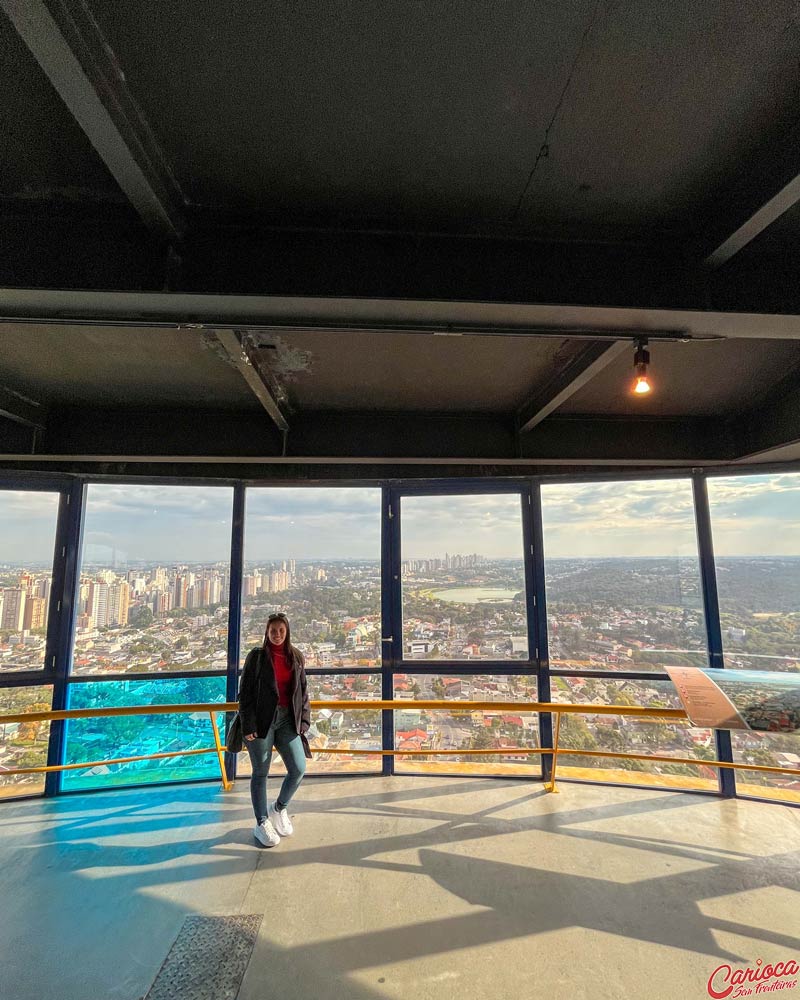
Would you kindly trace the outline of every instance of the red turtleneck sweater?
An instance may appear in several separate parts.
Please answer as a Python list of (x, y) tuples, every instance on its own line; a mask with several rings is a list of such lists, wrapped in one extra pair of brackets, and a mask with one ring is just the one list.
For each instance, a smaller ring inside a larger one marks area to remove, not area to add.
[(285, 653), (283, 645), (275, 645), (269, 641), (269, 649), (272, 659), (279, 697), (278, 706), (286, 707), (290, 705), (292, 675), (292, 670)]

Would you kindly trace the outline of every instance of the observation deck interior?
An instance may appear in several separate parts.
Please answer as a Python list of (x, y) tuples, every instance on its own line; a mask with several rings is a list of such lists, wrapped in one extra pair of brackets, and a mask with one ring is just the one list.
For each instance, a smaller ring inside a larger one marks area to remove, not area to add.
[[(714, 969), (799, 960), (800, 708), (737, 732), (697, 728), (684, 719), (603, 715), (599, 706), (681, 707), (667, 670), (678, 665), (756, 672), (753, 691), (788, 691), (800, 672), (800, 17), (790, 0), (502, 2), (152, 3), (147, 0), (0, 0), (0, 714), (236, 701), (243, 655), (262, 640), (266, 613), (286, 610), (309, 671), (314, 759), (296, 801), (297, 836), (269, 853), (250, 841), (247, 755), (225, 761), (235, 788), (222, 792), (207, 713), (0, 722), (0, 998), (193, 998), (155, 979), (173, 942), (225, 939), (229, 997), (310, 996), (364, 1000), (475, 991), (488, 997), (704, 997)], [(586, 715), (414, 707), (423, 701), (586, 703)], [(546, 792), (557, 731), (561, 795)], [(344, 712), (325, 709), (326, 701), (366, 702)], [(634, 373), (649, 378), (650, 393), (633, 393)]]

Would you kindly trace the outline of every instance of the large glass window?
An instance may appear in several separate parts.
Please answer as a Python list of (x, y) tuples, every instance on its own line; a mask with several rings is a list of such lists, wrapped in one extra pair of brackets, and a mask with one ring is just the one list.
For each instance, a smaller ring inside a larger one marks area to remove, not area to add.
[(800, 474), (784, 474), (772, 476), (741, 476), (707, 480), (715, 555), (725, 667), (762, 670), (800, 671)]
[[(208, 712), (194, 714), (168, 714), (106, 717), (71, 720), (67, 723), (66, 763), (101, 762), (109, 759), (210, 748), (214, 747), (213, 732)], [(69, 686), (69, 709), (126, 707), (158, 704), (221, 703), (225, 701), (226, 677), (186, 678), (74, 683)], [(217, 753), (113, 764), (99, 763), (92, 768), (63, 771), (63, 787), (69, 790), (216, 777), (220, 774)], [(218, 713), (217, 723), (222, 739), (224, 735), (224, 714)]]
[(343, 488), (248, 488), (246, 505), (241, 649), (243, 659), (250, 648), (262, 644), (268, 613), (279, 610), (289, 615), (292, 642), (304, 653), (307, 668), (345, 669), (381, 666), (381, 566), (380, 489)]
[[(716, 760), (716, 748), (712, 731), (693, 727), (683, 720), (657, 719), (637, 719), (620, 715), (566, 714), (561, 717), (559, 747), (582, 750), (692, 758), (698, 760), (698, 765), (647, 760), (567, 755), (559, 758), (557, 773), (567, 777), (718, 791), (717, 771), (701, 762)], [(553, 702), (637, 706), (652, 708), (682, 708), (680, 698), (671, 681), (643, 681), (565, 676), (550, 679)]]
[[(307, 774), (362, 772), (382, 772), (382, 757), (346, 752), (353, 750), (380, 750), (382, 738), (381, 711), (364, 708), (343, 711), (323, 708), (312, 710), (312, 724), (307, 736), (314, 757), (307, 762)], [(313, 674), (308, 677), (309, 696), (312, 701), (375, 701), (381, 699), (381, 678), (379, 674), (348, 674), (343, 671), (329, 674)], [(279, 754), (275, 751), (270, 768), (270, 785), (272, 789), (273, 776), (279, 781), (285, 770)], [(249, 756), (245, 751), (237, 757), (237, 776), (248, 776), (251, 772)]]
[[(14, 775), (2, 773), (15, 768), (46, 766), (50, 724), (46, 722), (24, 722), (0, 723), (0, 798), (41, 793), (44, 789), (45, 773)], [(23, 713), (49, 711), (51, 707), (52, 686), (27, 686), (12, 688), (0, 688), (0, 715), (11, 715)]]
[[(426, 673), (413, 675), (397, 674), (394, 679), (394, 699), (409, 703), (394, 710), (395, 749), (420, 752), (396, 757), (395, 770), (399, 773), (413, 771), (459, 774), (519, 774), (527, 776), (538, 773), (540, 755), (525, 751), (539, 746), (538, 714), (512, 711), (428, 710), (414, 708), (414, 701), (437, 700), (459, 700), (480, 702), (537, 701), (537, 678), (527, 675), (455, 675)], [(491, 750), (496, 752), (478, 755), (449, 754), (444, 756), (425, 756), (425, 750)]]
[(412, 660), (502, 660), (525, 659), (529, 657), (520, 494), (402, 497), (401, 506), (403, 639), (403, 657)]
[(73, 664), (73, 674), (126, 673), (226, 669), (232, 490), (226, 487), (99, 485), (88, 486), (78, 599)]
[(707, 648), (691, 483), (686, 480), (664, 480), (548, 485), (542, 486), (542, 497), (550, 666), (579, 672), (588, 669), (625, 670), (662, 670), (666, 665), (707, 666)]
[[(734, 762), (800, 770), (800, 737), (796, 734), (792, 735), (735, 731), (731, 733)], [(736, 771), (736, 785), (739, 794), (771, 798), (783, 801), (800, 802), (800, 775), (782, 774), (741, 769)]]
[(49, 492), (0, 490), (0, 672), (37, 669), (44, 666), (46, 632), (48, 623), (59, 494)]
[[(710, 478), (708, 488), (716, 566), (724, 660), (725, 668), (798, 673), (800, 669), (800, 473)], [(733, 732), (734, 761), (771, 766), (800, 767), (800, 739), (792, 735)], [(738, 791), (800, 801), (800, 780), (796, 777), (741, 771), (737, 772)]]

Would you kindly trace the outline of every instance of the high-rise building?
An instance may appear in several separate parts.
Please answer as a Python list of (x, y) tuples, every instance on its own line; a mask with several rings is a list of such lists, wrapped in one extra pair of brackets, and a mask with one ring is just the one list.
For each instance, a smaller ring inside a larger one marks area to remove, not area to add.
[(89, 586), (89, 592), (86, 611), (92, 618), (97, 627), (106, 627), (109, 623), (109, 588), (108, 584), (98, 579), (91, 582)]
[(167, 591), (154, 591), (153, 596), (152, 609), (154, 617), (161, 617), (173, 608), (173, 593), (171, 589)]
[(23, 628), (32, 630), (44, 628), (46, 623), (46, 619), (47, 605), (44, 599), (40, 597), (31, 597), (26, 599), (23, 620)]
[(14, 631), (21, 631), (23, 627), (26, 598), (26, 591), (18, 589), (5, 589), (3, 592), (4, 602), (2, 618), (2, 627), (10, 629)]
[(83, 613), (78, 616), (76, 625), (79, 632), (88, 632), (94, 630), (94, 622), (90, 615)]
[(186, 596), (188, 587), (186, 575), (178, 575), (175, 579), (175, 583), (173, 593), (173, 607), (178, 608), (182, 608), (186, 607)]
[(109, 588), (108, 602), (109, 606), (108, 613), (108, 625), (127, 625), (128, 620), (130, 597), (130, 587), (128, 583), (123, 580)]
[(25, 604), (27, 597), (25, 591), (18, 588), (3, 590), (3, 616), (2, 620), (3, 628), (11, 629), (16, 632), (21, 632), (25, 616)]

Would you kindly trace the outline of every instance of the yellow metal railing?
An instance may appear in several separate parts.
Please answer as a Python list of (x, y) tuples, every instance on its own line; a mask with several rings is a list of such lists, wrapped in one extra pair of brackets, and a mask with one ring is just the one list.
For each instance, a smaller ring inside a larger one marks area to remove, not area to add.
[(223, 787), (226, 791), (233, 787), (227, 776), (224, 764), (225, 748), (221, 741), (215, 715), (222, 711), (235, 711), (238, 707), (237, 703), (215, 704), (202, 703), (197, 704), (163, 705), (119, 707), (102, 709), (86, 709), (20, 713), (0, 716), (0, 724), (12, 722), (46, 722), (58, 720), (164, 714), (192, 714), (206, 711), (210, 718), (215, 744), (214, 748), (178, 751), (78, 763), (22, 768), (12, 768), (0, 770), (0, 775), (43, 773), (79, 769), (145, 760), (217, 753)]
[[(549, 792), (557, 792), (556, 773), (558, 758), (565, 755), (618, 759), (632, 759), (793, 775), (800, 777), (800, 769), (659, 755), (563, 748), (559, 744), (562, 715), (578, 714), (627, 716), (646, 720), (663, 718), (689, 721), (684, 709), (654, 709), (637, 706), (527, 702), (407, 701), (386, 700), (343, 701), (311, 701), (311, 709), (346, 710), (443, 710), (455, 715), (478, 711), (511, 712), (518, 714), (541, 712), (555, 715), (553, 747), (520, 748), (386, 750), (380, 749), (321, 748), (321, 753), (357, 756), (496, 756), (548, 754), (552, 756), (551, 777), (546, 787)], [(217, 704), (206, 703), (139, 706), (18, 713), (0, 716), (0, 723), (29, 722), (144, 715), (209, 713), (214, 739), (215, 747), (48, 766), (2, 769), (0, 775), (29, 774), (88, 768), (138, 761), (215, 753), (218, 758), (223, 788), (228, 791), (232, 786), (225, 769), (224, 758), (225, 748), (220, 739), (216, 716), (220, 712), (236, 712), (239, 704), (233, 702)]]

